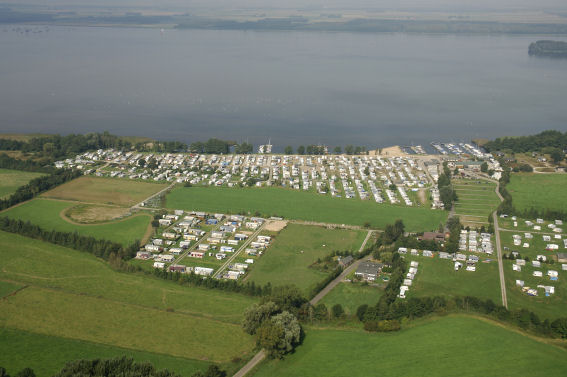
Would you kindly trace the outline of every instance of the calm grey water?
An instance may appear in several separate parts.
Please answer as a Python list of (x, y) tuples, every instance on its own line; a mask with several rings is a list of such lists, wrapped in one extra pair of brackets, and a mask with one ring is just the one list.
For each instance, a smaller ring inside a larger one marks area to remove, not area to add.
[[(137, 29), (50, 27), (48, 32), (22, 34), (13, 26), (0, 26), (0, 131), (5, 132), (36, 132), (79, 133), (108, 130), (119, 135), (140, 135), (169, 140), (195, 141), (215, 137), (262, 144), (270, 137), (276, 146), (323, 143), (333, 146), (351, 144), (371, 147), (395, 144), (427, 143), (433, 140), (456, 141), (513, 134), (528, 134), (550, 128), (567, 130), (567, 61), (528, 57), (527, 46), (540, 37), (332, 33), (212, 31)], [(36, 31), (46, 27), (30, 27)]]

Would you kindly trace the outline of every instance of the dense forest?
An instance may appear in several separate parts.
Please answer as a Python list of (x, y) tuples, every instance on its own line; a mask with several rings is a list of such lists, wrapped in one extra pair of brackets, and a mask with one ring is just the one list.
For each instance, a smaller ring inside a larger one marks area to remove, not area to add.
[(555, 148), (563, 151), (567, 149), (567, 132), (563, 133), (555, 130), (547, 130), (535, 135), (514, 137), (508, 137), (498, 138), (483, 145), (483, 146), (488, 152), (509, 151), (516, 153), (535, 152), (541, 152), (548, 148)]

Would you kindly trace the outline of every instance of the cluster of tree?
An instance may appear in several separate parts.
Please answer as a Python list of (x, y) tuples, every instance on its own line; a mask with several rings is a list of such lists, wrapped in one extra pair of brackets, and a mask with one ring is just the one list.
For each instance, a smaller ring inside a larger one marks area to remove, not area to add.
[(28, 141), (17, 141), (0, 139), (0, 149), (11, 150), (20, 150), (23, 152), (35, 152), (55, 159), (69, 156), (73, 156), (91, 150), (112, 148), (121, 149), (132, 149), (132, 143), (121, 137), (109, 134), (107, 131), (103, 133), (91, 133), (83, 135), (79, 134), (73, 134), (65, 136), (57, 135), (49, 135), (32, 138)]
[(9, 198), (0, 200), (0, 211), (22, 202), (31, 199), (39, 194), (82, 175), (81, 171), (71, 170), (56, 170), (55, 172), (49, 175), (33, 179), (27, 184), (18, 188), (15, 193), (10, 196)]
[(450, 253), (454, 253), (458, 252), (459, 248), (460, 233), (462, 226), (460, 222), (460, 218), (458, 216), (454, 216), (447, 219), (446, 226), (450, 234), (444, 245), (444, 251)]
[(547, 148), (554, 148), (561, 152), (567, 149), (567, 132), (563, 133), (555, 130), (547, 130), (535, 135), (527, 136), (498, 138), (485, 144), (483, 146), (487, 151), (492, 152), (507, 150), (516, 153), (535, 152), (542, 151)]
[(253, 152), (253, 145), (245, 142), (243, 142), (243, 143), (235, 145), (235, 153), (238, 154), (252, 154)]
[(309, 305), (296, 287), (290, 286), (276, 288), (258, 304), (254, 304), (245, 311), (242, 325), (245, 332), (251, 335), (255, 335), (258, 346), (265, 350), (270, 358), (282, 358), (288, 353), (292, 352), (302, 341), (302, 329), (297, 317), (300, 311), (305, 305)]
[(439, 175), (438, 182), (438, 188), (441, 202), (443, 202), (445, 210), (451, 210), (454, 201), (457, 201), (458, 199), (456, 192), (452, 187), (451, 182), (451, 172), (445, 161), (443, 164), (443, 173)]
[[(36, 377), (35, 372), (30, 368), (24, 368), (12, 377)], [(0, 377), (11, 377), (7, 372), (5, 368), (1, 367), (0, 368)]]
[(152, 141), (150, 142), (139, 142), (135, 144), (134, 149), (140, 152), (147, 152), (166, 153), (185, 152), (188, 148), (187, 144), (177, 141)]
[[(296, 149), (296, 154), (301, 155), (325, 155), (325, 146), (317, 145), (309, 145), (307, 146), (301, 145)], [(367, 153), (366, 147), (362, 146), (357, 146), (347, 145), (344, 150), (344, 153), (350, 155), (358, 155)], [(284, 154), (289, 155), (294, 154), (292, 146), (286, 146), (284, 149)], [(342, 147), (338, 146), (333, 149), (333, 154), (342, 154), (343, 152)]]
[[(176, 373), (166, 369), (162, 370), (157, 370), (151, 363), (147, 362), (137, 363), (132, 358), (126, 357), (117, 357), (112, 359), (79, 360), (67, 362), (64, 366), (54, 377), (73, 377), (77, 376), (88, 377), (122, 377), (126, 376), (131, 377), (182, 377)], [(210, 365), (207, 370), (194, 373), (190, 377), (226, 377), (226, 372), (222, 370), (216, 365)], [(36, 377), (31, 368), (26, 368), (15, 377)], [(0, 368), (0, 377), (9, 377), (3, 368)], [(22, 374), (25, 370), (26, 374)]]
[(17, 170), (35, 172), (48, 173), (52, 173), (56, 170), (54, 167), (47, 165), (49, 162), (44, 163), (33, 160), (24, 160), (13, 158), (4, 153), (0, 153), (0, 168)]
[(106, 240), (102, 240), (80, 235), (76, 232), (62, 232), (53, 230), (49, 231), (31, 223), (5, 217), (0, 218), (0, 230), (21, 235), (32, 238), (81, 251), (87, 252), (104, 259), (107, 260), (113, 255), (127, 260), (133, 257), (139, 249), (139, 242), (137, 241), (127, 247), (123, 247), (121, 244)]
[(405, 226), (402, 220), (398, 218), (394, 224), (387, 224), (383, 232), (378, 236), (376, 244), (377, 246), (388, 245), (393, 243), (397, 240), (404, 235)]
[[(236, 144), (234, 141), (226, 141), (215, 138), (212, 138), (203, 143), (199, 141), (191, 143), (189, 147), (189, 150), (194, 153), (207, 154), (228, 154), (230, 151), (230, 147)], [(243, 144), (250, 145), (245, 143)]]

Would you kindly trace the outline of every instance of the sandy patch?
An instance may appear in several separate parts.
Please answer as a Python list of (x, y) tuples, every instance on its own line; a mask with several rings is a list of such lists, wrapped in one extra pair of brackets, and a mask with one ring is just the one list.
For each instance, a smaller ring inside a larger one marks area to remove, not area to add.
[(278, 232), (284, 229), (287, 225), (287, 221), (281, 220), (268, 220), (264, 229), (268, 231), (271, 231)]
[(120, 218), (129, 214), (129, 209), (127, 208), (86, 205), (80, 205), (69, 208), (65, 213), (65, 216), (71, 220), (80, 223), (94, 223), (114, 220)]
[(369, 155), (378, 155), (383, 156), (394, 157), (407, 156), (407, 152), (406, 154), (399, 146), (390, 146), (392, 147), (382, 148), (377, 150), (373, 150), (369, 151)]

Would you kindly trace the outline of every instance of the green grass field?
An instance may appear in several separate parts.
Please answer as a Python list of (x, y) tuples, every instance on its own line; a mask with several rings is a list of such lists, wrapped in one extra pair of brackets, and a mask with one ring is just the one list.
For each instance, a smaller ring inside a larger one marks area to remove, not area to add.
[(564, 376), (567, 369), (567, 352), (563, 349), (549, 344), (543, 343), (497, 325), (476, 318), (461, 316), (450, 316), (426, 321), (413, 328), (406, 329), (396, 333), (367, 333), (360, 331), (307, 329), (304, 343), (297, 348), (296, 352), (285, 359), (265, 362), (256, 370), (255, 377), (272, 376), (284, 377), (289, 376), (348, 376), (352, 377), (377, 375), (387, 377), (410, 376), (469, 376), (473, 377), (482, 376), (525, 376), (540, 377)]
[[(140, 274), (119, 273), (113, 270), (105, 263), (88, 254), (7, 233), (0, 232), (0, 281), (29, 286), (0, 301), (0, 323), (2, 327), (56, 337), (90, 342), (133, 350), (213, 362), (228, 363), (234, 358), (244, 358), (249, 355), (254, 345), (252, 338), (243, 333), (240, 326), (242, 311), (256, 300), (246, 296), (184, 286)], [(3, 290), (13, 291), (14, 286), (10, 287), (3, 283)], [(51, 353), (46, 350), (46, 358)]]
[(4, 297), (10, 294), (11, 294), (21, 288), (22, 288), (22, 285), (20, 285), (10, 282), (0, 281), (0, 298)]
[(455, 212), (460, 218), (462, 223), (466, 226), (477, 227), (488, 226), (488, 217), (497, 207), (500, 202), (495, 192), (496, 184), (489, 182), (480, 180), (460, 179), (453, 180), (453, 186), (457, 193), (459, 199), (455, 203)]
[(69, 232), (77, 232), (85, 236), (91, 236), (100, 239), (105, 239), (128, 245), (132, 243), (136, 240), (141, 240), (145, 233), (151, 220), (150, 216), (145, 214), (135, 215), (126, 219), (112, 222), (89, 225), (74, 224), (61, 218), (61, 214), (69, 208), (77, 204), (70, 202), (37, 198), (19, 206), (13, 207), (1, 213), (0, 216), (28, 221), (45, 229)]
[(2, 328), (0, 332), (0, 363), (10, 375), (14, 375), (21, 370), (27, 367), (32, 368), (38, 377), (50, 377), (54, 375), (69, 361), (83, 359), (125, 357), (131, 357), (138, 362), (150, 362), (158, 369), (167, 369), (178, 373), (184, 376), (190, 376), (198, 370), (205, 370), (211, 363), (198, 360), (175, 357), (163, 354), (138, 351), (95, 343), (40, 334), (7, 328)]
[(0, 200), (8, 197), (12, 194), (21, 186), (26, 185), (30, 180), (46, 175), (41, 173), (26, 172), (22, 171), (6, 169), (0, 169)]
[(415, 277), (414, 282), (406, 296), (409, 297), (429, 297), (438, 295), (453, 296), (463, 296), (468, 295), (486, 299), (490, 299), (497, 304), (501, 303), (501, 299), (498, 269), (496, 258), (490, 263), (477, 263), (477, 268), (475, 272), (465, 271), (463, 268), (458, 271), (454, 271), (454, 261), (436, 258), (418, 257), (413, 257), (407, 256), (407, 260), (415, 260), (419, 262), (418, 271)]
[(339, 284), (320, 301), (323, 303), (330, 309), (334, 304), (341, 304), (346, 313), (352, 315), (356, 314), (356, 310), (360, 305), (367, 304), (371, 306), (375, 305), (383, 294), (383, 290), (380, 287), (364, 286), (360, 284), (355, 284), (347, 282), (344, 282)]
[(534, 207), (537, 209), (552, 209), (556, 210), (567, 211), (567, 201), (561, 200), (567, 196), (567, 174), (530, 174), (524, 173), (522, 174), (512, 174), (510, 182), (506, 187), (512, 197), (514, 207), (521, 211)]
[(269, 282), (274, 286), (290, 284), (294, 284), (307, 293), (319, 282), (325, 278), (328, 274), (309, 267), (312, 263), (329, 254), (334, 250), (349, 250), (358, 251), (366, 232), (362, 231), (338, 230), (340, 229), (331, 230), (316, 226), (306, 226), (294, 224), (288, 224), (286, 228), (282, 230), (262, 257), (255, 262), (248, 276), (248, 281), (253, 281), (257, 284), (263, 285)]
[(364, 225), (367, 221), (373, 228), (382, 228), (398, 219), (403, 220), (407, 230), (412, 231), (436, 230), (440, 223), (446, 220), (448, 214), (444, 211), (376, 203), (372, 201), (363, 201), (354, 199), (334, 198), (311, 193), (276, 187), (266, 188), (251, 188), (245, 189), (221, 187), (201, 187), (183, 188), (179, 187), (173, 190), (167, 197), (167, 207), (172, 209), (199, 210), (212, 212), (231, 213), (249, 212), (253, 215), (256, 211), (265, 216), (282, 216), (288, 219), (295, 219), (339, 224)]
[(120, 179), (103, 178), (88, 176), (84, 176), (59, 186), (43, 194), (43, 197), (66, 200), (71, 200), (89, 203), (110, 204), (124, 206), (132, 206), (140, 202), (155, 193), (156, 193), (168, 186), (164, 184), (151, 183)]

